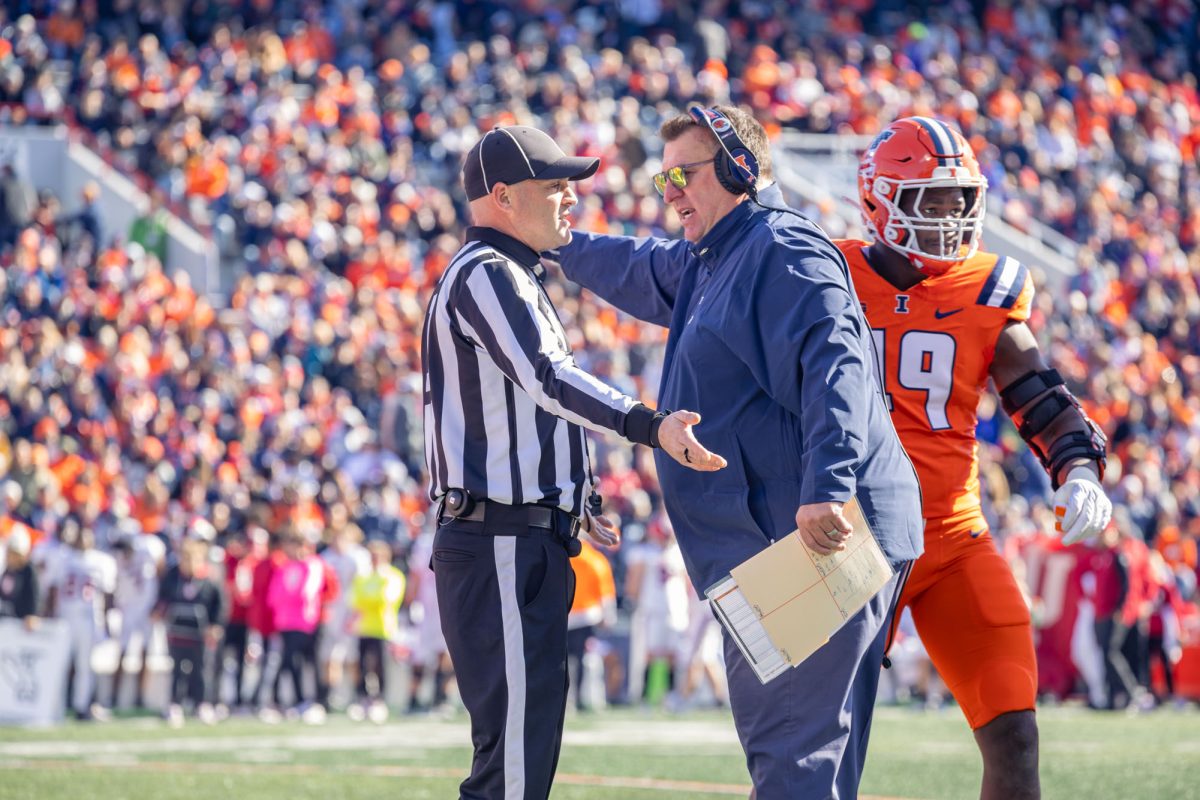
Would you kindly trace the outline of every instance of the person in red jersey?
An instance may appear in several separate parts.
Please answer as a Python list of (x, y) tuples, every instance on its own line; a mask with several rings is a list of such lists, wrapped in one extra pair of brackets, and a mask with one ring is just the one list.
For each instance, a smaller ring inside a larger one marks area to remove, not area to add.
[(245, 668), (248, 661), (250, 618), (254, 604), (254, 575), (258, 565), (266, 559), (268, 552), (268, 533), (260, 528), (252, 528), (248, 534), (240, 531), (232, 536), (225, 550), (225, 593), (230, 605), (222, 643), (218, 649), (214, 667), (215, 674), (214, 689), (219, 701), (226, 656), (231, 649), (234, 661), (234, 682), (233, 707), (244, 710), (250, 693), (243, 690)]
[(1011, 258), (979, 251), (987, 185), (968, 142), (956, 131), (934, 118), (912, 117), (894, 122), (876, 138), (861, 160), (858, 182), (862, 209), (876, 241), (838, 240), (873, 334), (878, 370), (894, 424), (920, 478), (925, 522), (925, 551), (909, 574), (897, 611), (910, 606), (920, 636), (975, 733), (984, 763), (983, 798), (1032, 798), (1040, 796), (1035, 708), (1037, 677), (1030, 614), (1010, 570), (991, 539), (981, 506), (976, 437), (977, 405), (990, 377), (999, 391), (1005, 409), (1051, 476), (1058, 527), (1067, 544), (1099, 533), (1109, 522), (1112, 507), (1100, 485), (1105, 463), (1105, 439), (1053, 369), (1047, 367), (1028, 325), (1033, 289), (1028, 268)]
[(273, 686), (270, 703), (277, 703), (279, 677), (281, 673), (280, 662), (282, 647), (273, 607), (268, 603), (269, 589), (275, 573), (288, 560), (279, 537), (269, 536), (267, 555), (256, 564), (252, 577), (250, 605), (247, 611), (247, 624), (254, 637), (248, 647), (253, 659), (259, 661), (259, 673), (251, 701), (273, 722), (276, 716), (274, 707), (268, 707), (265, 692), (270, 681)]

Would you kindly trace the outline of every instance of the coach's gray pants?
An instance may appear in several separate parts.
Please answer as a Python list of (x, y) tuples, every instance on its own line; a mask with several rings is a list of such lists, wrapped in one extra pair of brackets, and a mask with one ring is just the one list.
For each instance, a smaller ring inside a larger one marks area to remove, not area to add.
[(899, 580), (897, 576), (821, 648), (800, 665), (763, 686), (727, 633), (724, 644), (731, 706), (753, 784), (755, 800), (846, 800), (857, 797), (888, 629)]

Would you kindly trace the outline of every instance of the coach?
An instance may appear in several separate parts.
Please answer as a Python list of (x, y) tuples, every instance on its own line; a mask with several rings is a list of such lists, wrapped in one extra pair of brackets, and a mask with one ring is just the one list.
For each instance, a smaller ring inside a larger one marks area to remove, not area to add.
[[(894, 431), (873, 368), (872, 340), (839, 251), (815, 224), (784, 207), (782, 194), (771, 181), (770, 155), (764, 128), (748, 114), (731, 107), (696, 108), (663, 124), (664, 171), (654, 176), (655, 186), (682, 222), (683, 240), (580, 235), (559, 254), (566, 274), (635, 317), (669, 327), (659, 402), (699, 410), (702, 436), (729, 459), (728, 470), (698, 477), (656, 458), (666, 507), (695, 587), (701, 593), (738, 564), (796, 528), (809, 548), (824, 554), (840, 548), (849, 529), (842, 506), (856, 496), (897, 575), (922, 551), (919, 484)], [(763, 686), (727, 635), (725, 650), (732, 711), (758, 800), (857, 796), (887, 627), (900, 579), (895, 578), (808, 660)]]
[(566, 156), (547, 134), (527, 126), (510, 126), (488, 131), (465, 158), (463, 180), (475, 226), (467, 229), (466, 242), (440, 278), (427, 309), (422, 343), (426, 456), (431, 481), (430, 498), (439, 505), (432, 559), (442, 626), (471, 723), (474, 756), (471, 774), (460, 786), (462, 798), (542, 799), (548, 797), (558, 758), (567, 693), (566, 634), (574, 583), (568, 557), (579, 551), (576, 536), (581, 527), (602, 544), (616, 544), (619, 534), (600, 512), (584, 429), (614, 432), (635, 443), (661, 448), (682, 465), (705, 472), (722, 468), (724, 460), (701, 447), (689, 430), (701, 417), (688, 411), (657, 412), (609, 387), (577, 367), (566, 334), (543, 287), (539, 252), (570, 243), (569, 211), (578, 202), (569, 182), (593, 175), (599, 160)]

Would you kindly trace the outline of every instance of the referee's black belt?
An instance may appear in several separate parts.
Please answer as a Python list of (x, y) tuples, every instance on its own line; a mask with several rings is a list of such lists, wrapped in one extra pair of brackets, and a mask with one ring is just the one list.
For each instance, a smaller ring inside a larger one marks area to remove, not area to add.
[(439, 510), (438, 521), (440, 525), (455, 522), (478, 523), (480, 533), (488, 535), (511, 534), (517, 528), (537, 528), (556, 534), (564, 540), (577, 538), (579, 528), (579, 519), (560, 508), (537, 504), (510, 505), (484, 499), (478, 500), (467, 498), (465, 503), (454, 494), (461, 491), (452, 488), (443, 499)]

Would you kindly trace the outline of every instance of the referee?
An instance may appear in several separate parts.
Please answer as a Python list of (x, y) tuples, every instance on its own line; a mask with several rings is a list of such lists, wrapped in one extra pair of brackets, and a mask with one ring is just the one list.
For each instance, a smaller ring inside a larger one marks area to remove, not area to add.
[(527, 126), (510, 126), (488, 131), (465, 157), (463, 180), (475, 226), (467, 229), (466, 242), (441, 276), (426, 312), (422, 343), (426, 456), (438, 521), (432, 559), (443, 629), (463, 700), (471, 718), (474, 753), (471, 774), (459, 787), (462, 799), (545, 800), (557, 765), (567, 695), (566, 634), (574, 580), (568, 557), (578, 551), (577, 533), (581, 528), (601, 544), (616, 545), (620, 534), (600, 512), (584, 429), (614, 432), (635, 443), (661, 448), (681, 463), (703, 472), (722, 468), (725, 460), (701, 447), (690, 430), (701, 418), (690, 411), (658, 412), (614, 390), (578, 367), (570, 351), (567, 335), (541, 283), (544, 276), (538, 253), (566, 245), (571, 239), (569, 211), (578, 202), (569, 182), (595, 174), (599, 159), (566, 156), (549, 135)]

